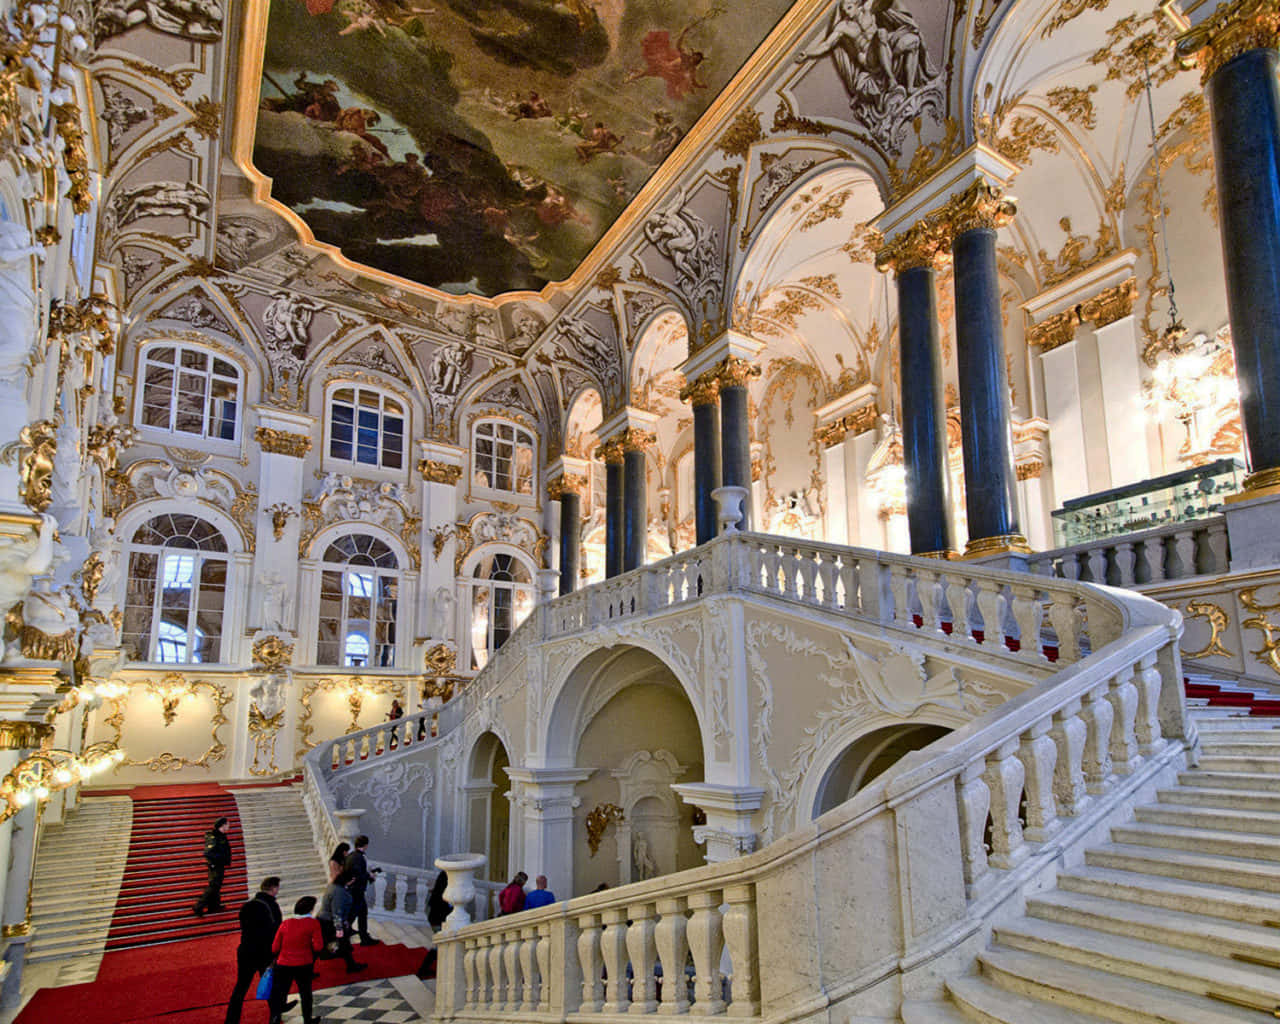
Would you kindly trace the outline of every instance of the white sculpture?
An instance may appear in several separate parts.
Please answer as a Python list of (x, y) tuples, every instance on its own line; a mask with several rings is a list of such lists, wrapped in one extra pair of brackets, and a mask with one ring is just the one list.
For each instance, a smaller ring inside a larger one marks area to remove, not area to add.
[(438, 641), (453, 641), (454, 634), (456, 599), (451, 586), (443, 585), (436, 589), (432, 599), (431, 638)]
[(286, 622), (289, 610), (289, 597), (287, 585), (281, 574), (273, 572), (261, 576), (263, 588), (263, 602), (262, 625), (266, 631), (282, 631), (288, 629)]
[(689, 208), (689, 196), (682, 187), (677, 192), (674, 199), (645, 222), (644, 234), (657, 250), (673, 264), (677, 274), (677, 286), (692, 303), (715, 300), (722, 290), (723, 276), (716, 231)]
[(24, 227), (11, 221), (0, 219), (0, 322), (6, 326), (0, 333), (0, 380), (10, 385), (18, 384), (18, 375), (29, 354), (36, 337), (35, 308), (31, 256), (43, 254), (42, 247), (32, 244), (30, 234)]
[(656, 876), (658, 872), (657, 865), (649, 851), (648, 841), (644, 834), (638, 832), (633, 835), (632, 844), (632, 852), (636, 875), (635, 881), (642, 881)]

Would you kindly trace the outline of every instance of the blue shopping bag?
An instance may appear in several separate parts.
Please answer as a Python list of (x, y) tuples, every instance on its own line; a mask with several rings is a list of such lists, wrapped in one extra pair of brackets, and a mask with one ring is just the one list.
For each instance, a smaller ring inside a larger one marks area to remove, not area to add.
[(268, 1000), (270, 997), (273, 983), (274, 969), (274, 964), (266, 969), (262, 974), (255, 995), (256, 1000)]

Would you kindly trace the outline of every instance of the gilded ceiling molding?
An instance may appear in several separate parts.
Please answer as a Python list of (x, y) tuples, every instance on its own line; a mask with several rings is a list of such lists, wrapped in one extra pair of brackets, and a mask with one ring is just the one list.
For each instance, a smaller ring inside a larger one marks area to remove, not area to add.
[(1028, 345), (1040, 349), (1042, 353), (1051, 351), (1074, 340), (1076, 330), (1080, 323), (1079, 313), (1073, 308), (1050, 317), (1029, 328), (1027, 332)]
[(1041, 33), (1041, 38), (1047, 38), (1069, 22), (1089, 10), (1105, 10), (1110, 0), (1063, 0), (1058, 6), (1057, 12)]
[(1124, 282), (1104, 290), (1082, 304), (1080, 310), (1083, 319), (1089, 321), (1096, 328), (1102, 328), (1132, 314), (1138, 295), (1136, 279), (1130, 278)]
[(1093, 130), (1097, 124), (1097, 116), (1092, 97), (1098, 90), (1097, 84), (1091, 84), (1086, 88), (1071, 86), (1062, 86), (1051, 89), (1046, 94), (1051, 106), (1070, 122), (1087, 130)]
[(760, 113), (753, 107), (747, 107), (739, 112), (714, 145), (726, 158), (746, 158), (752, 145), (765, 138), (761, 128)]
[(417, 468), (424, 481), (452, 486), (457, 484), (462, 474), (462, 467), (434, 460), (423, 459), (418, 462)]
[(1178, 38), (1176, 52), (1184, 68), (1199, 66), (1202, 71), (1202, 82), (1206, 83), (1221, 67), (1234, 58), (1252, 50), (1280, 48), (1280, 9), (1273, 0), (1233, 0), (1220, 6), (1204, 21)]
[(266, 453), (284, 455), (296, 458), (303, 458), (312, 449), (312, 440), (309, 435), (292, 433), (273, 428), (259, 426), (255, 431), (254, 439)]

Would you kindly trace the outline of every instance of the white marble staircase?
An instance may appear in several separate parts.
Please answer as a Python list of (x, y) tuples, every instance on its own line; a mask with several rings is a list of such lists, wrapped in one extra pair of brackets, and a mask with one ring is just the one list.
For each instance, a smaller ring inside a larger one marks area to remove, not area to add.
[(328, 880), (325, 865), (315, 848), (311, 828), (303, 804), (300, 786), (233, 788), (244, 837), (244, 853), (250, 891), (254, 893), (263, 878), (274, 874), (281, 878), (280, 905), (287, 915), (298, 897), (306, 895), (320, 896)]
[(1232, 1024), (1280, 1017), (1280, 718), (1252, 718), (1240, 710), (1199, 707), (1190, 700), (1200, 733), (1203, 757), (1194, 769), (1180, 773), (1177, 786), (1158, 792), (1157, 802), (1136, 808), (1133, 822), (1112, 828), (1110, 840), (1086, 850), (1083, 864), (1059, 874), (1056, 888), (1027, 899), (1025, 915), (995, 928), (990, 947), (978, 957), (975, 973), (947, 982), (950, 1003), (904, 1006), (906, 1024), (1121, 1022), (1125, 1024)]

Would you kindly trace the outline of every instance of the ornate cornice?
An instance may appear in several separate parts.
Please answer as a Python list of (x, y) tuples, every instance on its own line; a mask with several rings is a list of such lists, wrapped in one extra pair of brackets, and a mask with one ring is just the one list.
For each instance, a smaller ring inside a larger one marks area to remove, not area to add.
[(1201, 24), (1180, 36), (1175, 47), (1184, 67), (1200, 66), (1202, 70), (1202, 81), (1206, 82), (1229, 61), (1249, 51), (1280, 48), (1280, 10), (1273, 0), (1235, 0), (1221, 6)]
[(718, 399), (720, 384), (716, 369), (702, 374), (682, 388), (679, 393), (680, 400), (689, 402), (692, 406), (696, 406), (715, 403)]
[(1080, 322), (1079, 315), (1076, 309), (1072, 308), (1050, 317), (1031, 327), (1026, 334), (1029, 345), (1040, 349), (1042, 353), (1051, 351), (1074, 340), (1076, 329)]
[(292, 433), (274, 428), (260, 426), (255, 430), (254, 439), (266, 453), (283, 455), (296, 458), (303, 458), (312, 449), (312, 439), (309, 435)]
[(876, 254), (875, 261), (877, 269), (883, 272), (892, 270), (899, 274), (912, 269), (933, 268), (947, 264), (951, 260), (949, 234), (945, 225), (932, 218), (917, 223), (897, 237)]
[(1132, 314), (1133, 308), (1138, 296), (1136, 279), (1130, 279), (1105, 290), (1082, 304), (1081, 311), (1083, 319), (1092, 323), (1095, 328), (1102, 328)]
[(935, 217), (937, 224), (944, 229), (952, 242), (960, 234), (973, 229), (998, 229), (1008, 224), (1017, 213), (1016, 199), (1005, 195), (1002, 188), (980, 180), (960, 194), (953, 196)]
[(444, 484), (452, 486), (457, 484), (461, 477), (462, 471), (460, 466), (427, 459), (421, 459), (418, 464), (418, 470), (423, 479), (428, 482)]
[(588, 483), (586, 477), (569, 474), (565, 474), (549, 482), (547, 488), (548, 495), (551, 500), (560, 500), (565, 493), (583, 496), (586, 492)]
[(760, 367), (746, 359), (734, 356), (730, 356), (722, 362), (714, 372), (720, 388), (733, 387), (745, 387), (749, 381), (760, 377), (762, 372)]
[(51, 740), (54, 729), (53, 725), (22, 720), (0, 720), (0, 750), (17, 750), (34, 749), (44, 746)]

